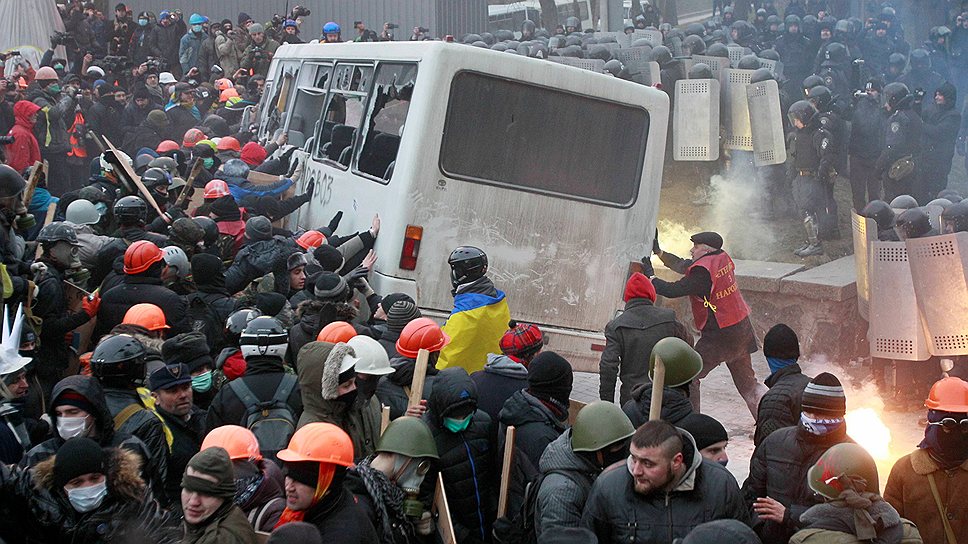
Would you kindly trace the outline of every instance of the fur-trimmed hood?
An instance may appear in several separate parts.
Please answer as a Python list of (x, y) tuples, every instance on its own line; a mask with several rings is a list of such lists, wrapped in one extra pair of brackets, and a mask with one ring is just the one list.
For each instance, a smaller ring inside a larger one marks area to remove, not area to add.
[(340, 369), (343, 360), (346, 355), (355, 357), (356, 355), (352, 347), (344, 343), (337, 343), (330, 351), (325, 361), (321, 383), (321, 395), (324, 400), (335, 400), (338, 396), (338, 392)]
[[(109, 496), (124, 502), (141, 502), (145, 495), (145, 483), (141, 476), (141, 470), (142, 458), (133, 452), (118, 448), (104, 448), (108, 454), (106, 479)], [(54, 466), (56, 459), (56, 455), (37, 464), (34, 470), (33, 479), (35, 487), (40, 490), (45, 490), (51, 494), (57, 496), (62, 495), (63, 491), (55, 488), (54, 479)]]

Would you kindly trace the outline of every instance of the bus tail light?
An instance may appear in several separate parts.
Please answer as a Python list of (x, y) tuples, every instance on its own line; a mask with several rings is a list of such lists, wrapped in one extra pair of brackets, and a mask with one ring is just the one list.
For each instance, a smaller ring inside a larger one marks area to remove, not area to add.
[(415, 270), (416, 266), (423, 229), (421, 226), (407, 225), (400, 258), (400, 268), (406, 270)]

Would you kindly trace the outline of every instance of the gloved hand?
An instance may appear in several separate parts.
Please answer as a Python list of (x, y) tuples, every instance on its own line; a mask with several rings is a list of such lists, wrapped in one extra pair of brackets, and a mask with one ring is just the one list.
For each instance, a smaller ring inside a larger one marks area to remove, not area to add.
[(363, 266), (359, 266), (350, 272), (345, 278), (347, 284), (351, 287), (362, 291), (366, 285), (366, 279), (369, 273), (369, 269)]
[(30, 265), (30, 271), (33, 277), (35, 282), (39, 282), (40, 278), (47, 272), (48, 268), (46, 264), (42, 262), (35, 262)]
[(655, 276), (655, 272), (650, 258), (646, 257), (642, 259), (643, 269), (642, 273), (648, 277), (651, 278)]
[(656, 228), (652, 246), (652, 250), (653, 254), (661, 256), (662, 252), (659, 243), (659, 236), (657, 228)]
[(82, 307), (84, 312), (90, 317), (95, 317), (98, 312), (101, 302), (101, 298), (99, 293), (95, 293), (93, 297), (85, 297), (82, 303)]
[(334, 234), (338, 227), (343, 215), (343, 211), (338, 211), (327, 225), (331, 233), (332, 231)]
[(310, 197), (313, 195), (315, 188), (315, 180), (311, 180), (307, 185), (306, 187), (305, 194), (309, 195)]
[(431, 534), (434, 528), (433, 519), (431, 513), (427, 511), (422, 513), (420, 518), (414, 522), (414, 527), (417, 533), (423, 536), (427, 536)]

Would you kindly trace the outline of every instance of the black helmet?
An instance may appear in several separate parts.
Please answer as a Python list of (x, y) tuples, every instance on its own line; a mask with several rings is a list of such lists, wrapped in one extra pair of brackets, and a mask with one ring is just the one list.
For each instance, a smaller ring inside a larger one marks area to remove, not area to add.
[(718, 29), (713, 31), (710, 35), (706, 37), (706, 41), (710, 46), (715, 43), (719, 43), (725, 46), (728, 42), (726, 31), (722, 29)]
[(703, 24), (697, 22), (688, 24), (685, 29), (685, 34), (689, 36), (696, 35), (694, 36), (702, 37), (705, 33), (705, 29)]
[(896, 110), (906, 106), (911, 96), (909, 89), (904, 83), (896, 82), (892, 82), (884, 87), (883, 94), (885, 98), (885, 104), (891, 108), (891, 110)]
[(477, 34), (466, 34), (462, 40), (464, 44), (471, 44), (477, 41), (482, 41), (481, 35)]
[(778, 26), (782, 24), (782, 20), (779, 16), (774, 14), (775, 15), (769, 15), (766, 20), (768, 28), (769, 27), (774, 25)]
[(90, 363), (92, 374), (100, 380), (132, 382), (137, 383), (144, 381), (146, 368), (145, 357), (147, 350), (141, 342), (132, 336), (124, 334), (120, 334), (101, 340), (93, 352)]
[(931, 63), (930, 54), (925, 49), (919, 48), (911, 51), (910, 60), (912, 68), (923, 69), (927, 69), (931, 68)]
[(124, 196), (115, 203), (113, 210), (114, 214), (121, 223), (140, 222), (145, 222), (147, 214), (147, 206), (144, 200), (136, 196)]
[(775, 61), (779, 61), (780, 59), (778, 52), (774, 49), (770, 48), (771, 49), (765, 49), (761, 51), (757, 54), (759, 58)]
[(754, 55), (750, 54), (751, 55), (745, 55), (741, 57), (737, 65), (737, 69), (754, 70), (761, 68), (759, 58)]
[(494, 44), (495, 42), (495, 37), (492, 33), (484, 32), (480, 34), (482, 41), (483, 41), (490, 46)]
[(36, 238), (37, 241), (46, 244), (52, 244), (60, 241), (64, 241), (76, 246), (79, 245), (75, 229), (64, 222), (52, 222), (41, 229)]
[(736, 33), (734, 40), (740, 44), (744, 44), (755, 35), (755, 29), (751, 24), (744, 20), (739, 20), (731, 24), (731, 31)]
[(823, 85), (819, 85), (812, 88), (807, 92), (808, 101), (809, 99), (819, 111), (827, 111), (833, 99), (830, 89)]
[(895, 213), (888, 203), (882, 200), (873, 200), (865, 206), (860, 215), (874, 220), (879, 230), (887, 230), (894, 226)]
[(611, 58), (611, 53), (607, 47), (598, 44), (594, 44), (589, 46), (587, 52), (587, 58), (593, 59), (597, 59), (607, 61)]
[(727, 5), (723, 10), (722, 14), (734, 14), (735, 8), (731, 5)]
[(0, 198), (7, 198), (15, 196), (22, 192), (26, 188), (26, 183), (22, 176), (14, 169), (4, 164), (0, 164)]
[(819, 86), (825, 84), (824, 79), (817, 75), (811, 75), (803, 80), (802, 85), (803, 86), (805, 95), (814, 87)]
[(898, 68), (898, 71), (902, 71), (907, 62), (906, 58), (903, 54), (899, 53), (891, 53), (888, 60), (890, 66)]
[(794, 120), (799, 120), (804, 126), (808, 126), (816, 115), (817, 111), (813, 104), (806, 100), (801, 100), (794, 103), (790, 108), (787, 114), (790, 120), (791, 124), (793, 124)]
[(490, 47), (490, 49), (495, 51), (502, 52), (506, 51), (508, 48), (506, 44), (502, 42), (498, 42), (500, 43), (496, 43)]
[(581, 30), (581, 25), (580, 21), (577, 17), (571, 16), (566, 19), (565, 26), (567, 32), (569, 28), (573, 28), (576, 30)]
[(784, 23), (786, 27), (786, 31), (789, 32), (791, 26), (797, 27), (798, 31), (801, 24), (801, 20), (799, 16), (795, 15), (787, 15), (784, 20)]
[(167, 187), (170, 182), (169, 174), (164, 170), (160, 168), (150, 168), (141, 176), (141, 180), (145, 187), (151, 190), (161, 186)]
[(248, 308), (234, 311), (226, 321), (224, 332), (226, 339), (232, 344), (237, 346), (239, 342), (240, 336), (245, 329), (249, 322), (256, 318), (261, 316), (261, 312), (256, 309), (249, 309)]
[(215, 221), (208, 217), (202, 216), (197, 216), (192, 218), (204, 231), (203, 241), (207, 247), (212, 247), (216, 242), (219, 236), (218, 226)]
[(916, 208), (918, 205), (917, 201), (911, 195), (903, 194), (904, 195), (899, 195), (893, 199), (890, 203), (891, 208), (895, 210), (904, 210)]
[(696, 63), (688, 70), (688, 79), (713, 79), (711, 67), (704, 63)]
[(881, 11), (879, 16), (880, 20), (885, 21), (894, 21), (896, 17), (896, 11), (893, 7), (889, 6), (884, 6)]
[(774, 79), (773, 73), (767, 68), (760, 68), (755, 70), (751, 76), (750, 84), (757, 83)]
[(653, 47), (652, 54), (652, 60), (656, 61), (661, 67), (673, 60), (673, 56), (669, 48), (663, 45)]
[(902, 241), (908, 239), (919, 238), (929, 233), (932, 229), (928, 215), (923, 208), (918, 207), (906, 210), (897, 216), (895, 222), (895, 230), (898, 236)]
[(624, 68), (620, 60), (615, 59), (611, 59), (605, 63), (604, 70), (609, 73), (616, 77), (621, 77), (622, 72)]
[(533, 35), (536, 29), (534, 22), (529, 20), (525, 20), (522, 24), (521, 28), (522, 34)]
[(941, 218), (942, 234), (948, 234), (959, 232), (968, 232), (968, 201), (964, 200), (953, 204), (943, 211)]
[(851, 26), (849, 22), (845, 19), (841, 19), (836, 22), (834, 26), (834, 32), (846, 35), (850, 32), (850, 28)]
[(488, 267), (487, 255), (481, 249), (471, 246), (460, 246), (453, 251), (447, 260), (451, 268), (451, 280), (454, 287), (477, 280), (486, 274)]
[(838, 65), (847, 63), (849, 59), (848, 51), (844, 45), (838, 42), (833, 42), (828, 45), (824, 53), (824, 64), (829, 65), (835, 64)]
[(706, 49), (705, 43), (701, 37), (697, 35), (688, 35), (682, 43), (684, 53), (691, 55), (700, 55), (704, 53)]
[(649, 39), (645, 38), (639, 38), (631, 42), (630, 47), (648, 47), (651, 51), (652, 43)]
[(509, 41), (514, 38), (514, 34), (509, 30), (500, 29), (502, 30), (497, 30), (492, 34), (497, 42), (503, 41)]
[(260, 316), (249, 321), (240, 336), (240, 349), (244, 358), (255, 357), (275, 357), (280, 359), (284, 358), (288, 347), (288, 332), (276, 318), (265, 316)]
[(961, 202), (964, 198), (958, 191), (951, 189), (944, 189), (938, 193), (937, 198), (943, 198), (948, 199), (950, 202), (955, 203)]
[(724, 44), (718, 42), (709, 45), (706, 51), (707, 56), (723, 58), (729, 58), (729, 52), (728, 47)]

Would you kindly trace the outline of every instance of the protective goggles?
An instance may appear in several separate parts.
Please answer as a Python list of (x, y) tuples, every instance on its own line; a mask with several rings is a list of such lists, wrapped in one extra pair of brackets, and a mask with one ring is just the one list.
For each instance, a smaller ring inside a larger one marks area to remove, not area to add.
[(957, 420), (953, 418), (945, 418), (938, 422), (930, 422), (927, 424), (932, 425), (941, 426), (944, 432), (948, 433), (952, 433), (958, 430), (964, 434), (968, 434), (968, 419)]

